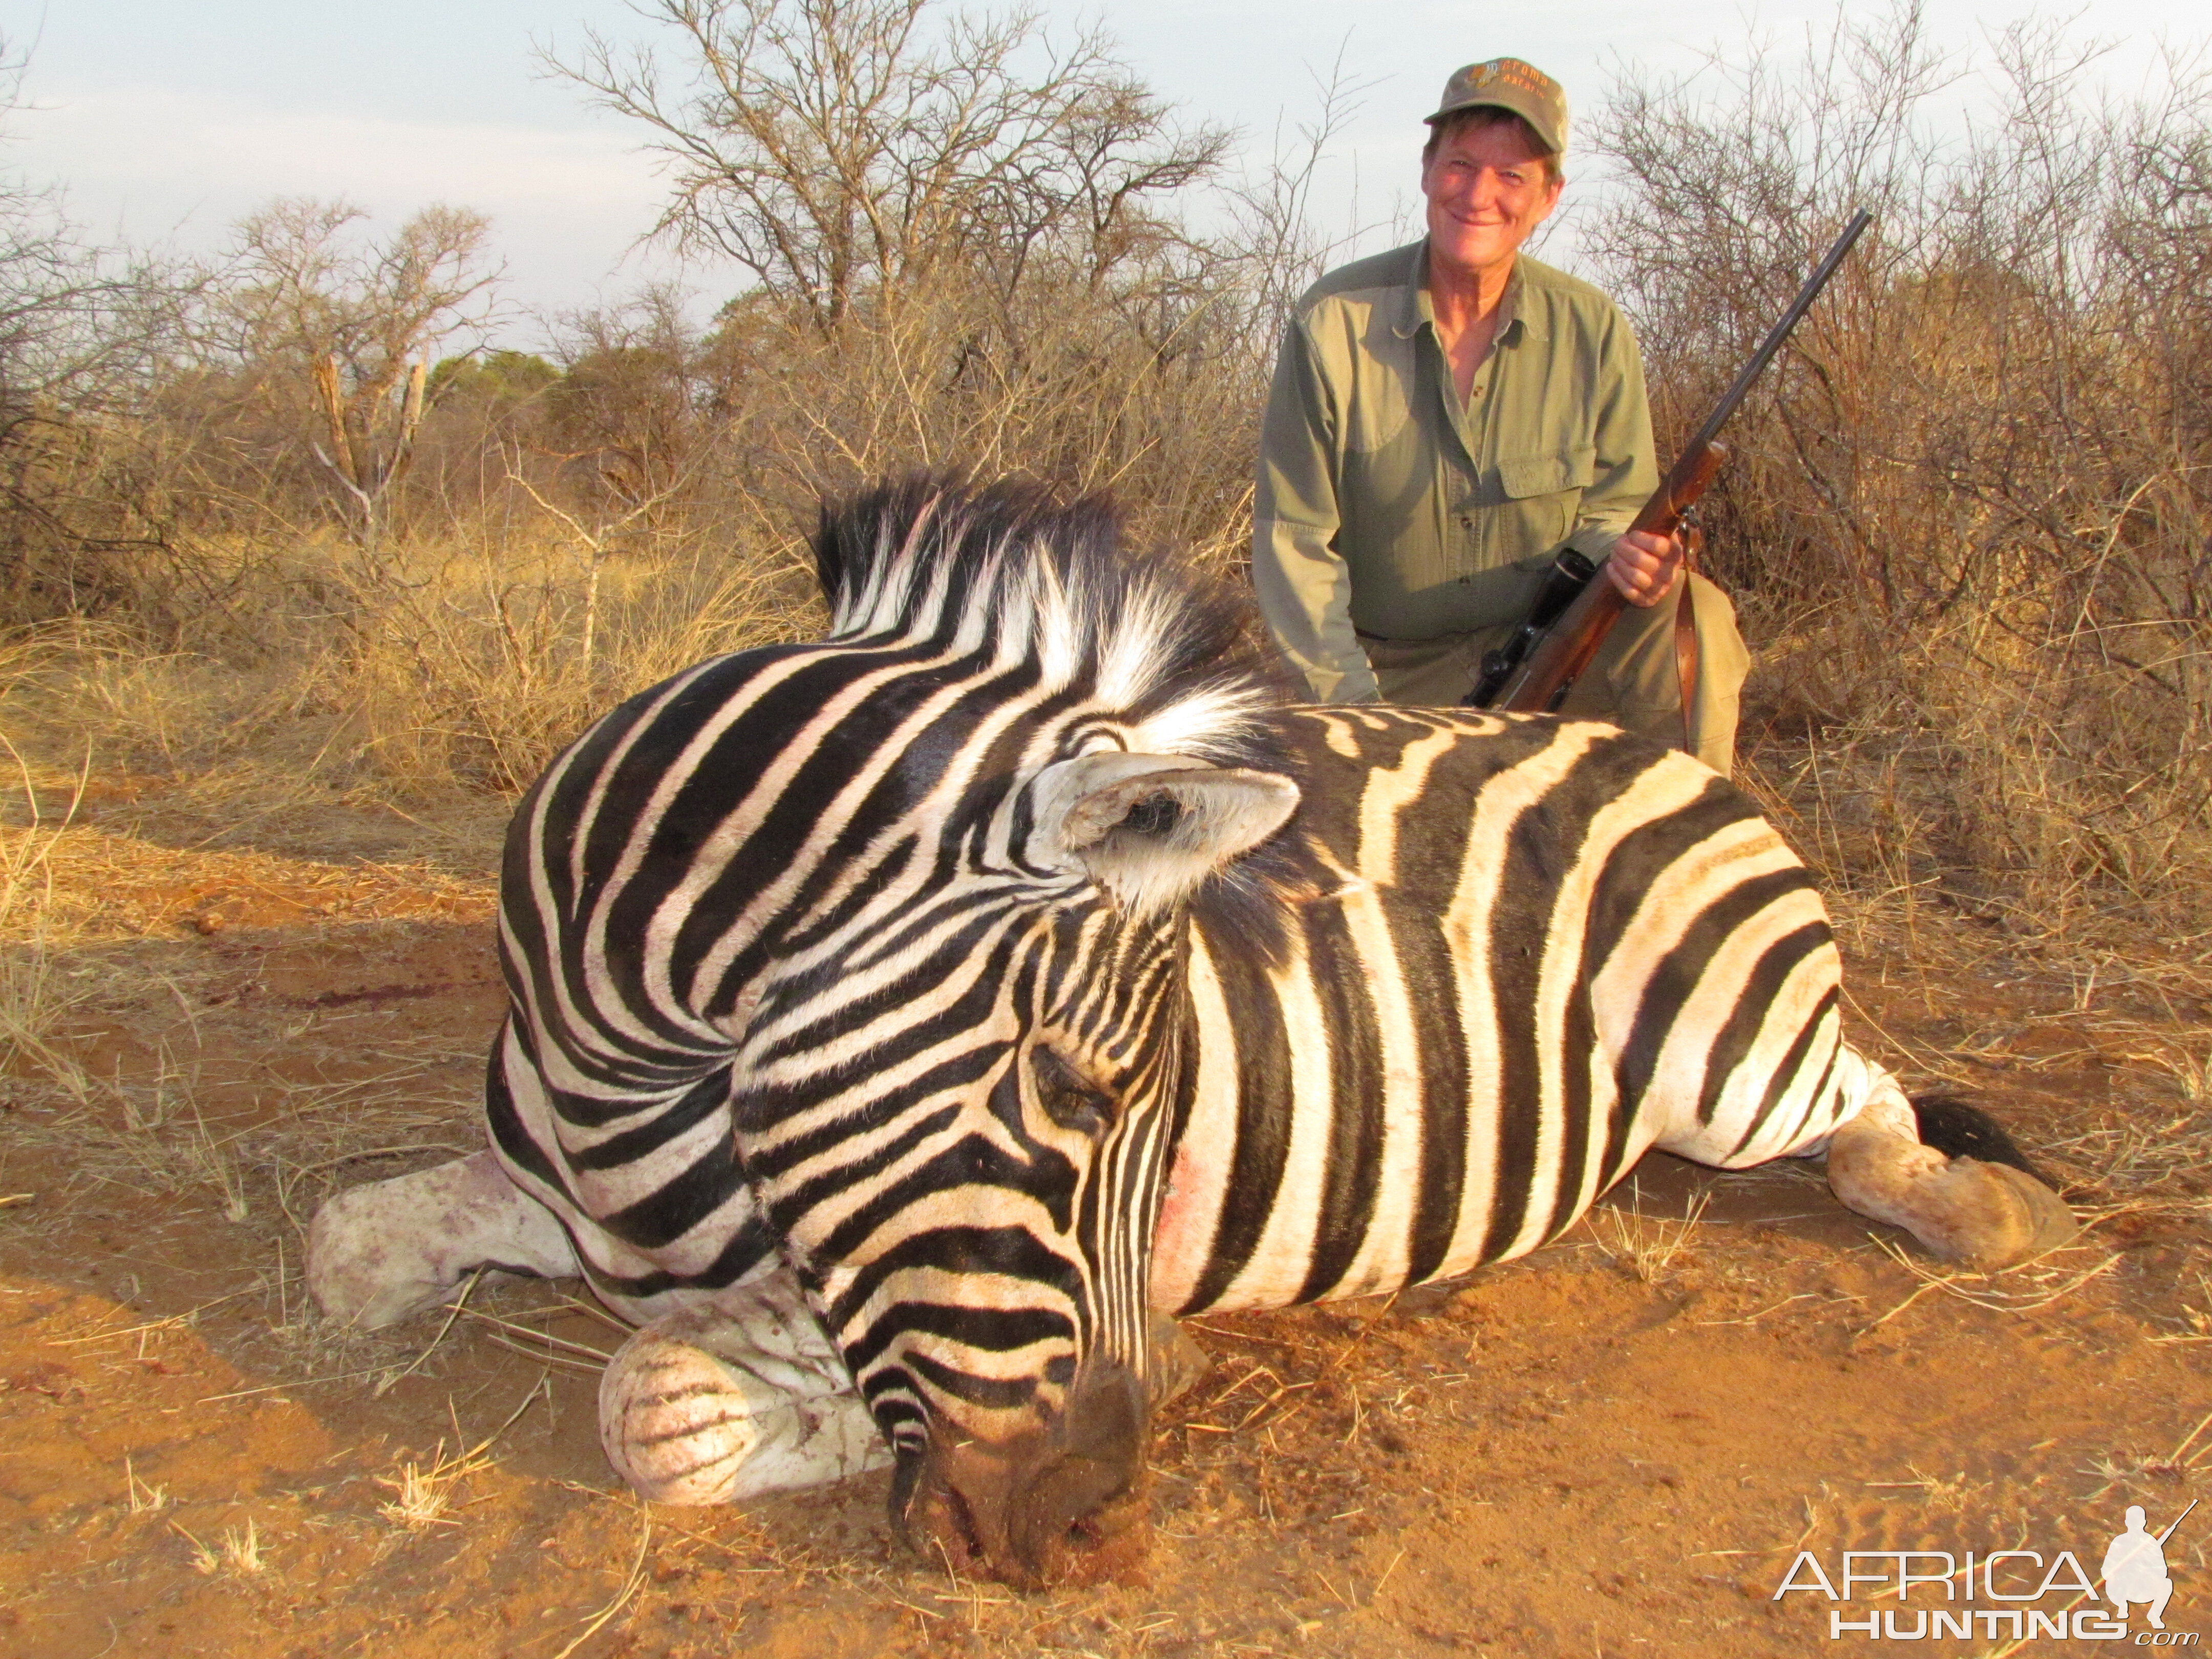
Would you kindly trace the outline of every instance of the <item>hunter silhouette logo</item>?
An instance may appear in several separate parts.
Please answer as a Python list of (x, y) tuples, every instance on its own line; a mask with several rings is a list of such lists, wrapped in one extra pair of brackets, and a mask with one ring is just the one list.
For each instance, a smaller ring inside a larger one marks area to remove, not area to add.
[(2163, 1618), (2175, 1588), (2167, 1569), (2166, 1547), (2197, 1504), (2194, 1500), (2160, 1532), (2151, 1532), (2143, 1506), (2128, 1507), (2124, 1528), (2106, 1547), (2094, 1579), (2070, 1549), (2052, 1555), (2017, 1547), (1984, 1551), (1845, 1551), (1833, 1574), (1811, 1550), (1799, 1550), (1771, 1599), (1779, 1601), (1793, 1592), (1812, 1593), (1831, 1602), (1875, 1604), (1829, 1608), (1829, 1639), (1840, 1640), (1849, 1633), (1880, 1641), (2010, 1637), (2015, 1644), (2040, 1638), (2128, 1641), (2131, 1611), (2140, 1607), (2147, 1628), (2133, 1632), (2132, 1646), (2195, 1647), (2200, 1641), (2198, 1632), (2168, 1632)]
[(2131, 1602), (2148, 1603), (2147, 1620), (2153, 1630), (2164, 1631), (2163, 1613), (2173, 1590), (2164, 1559), (2164, 1545), (2195, 1507), (2197, 1500), (2194, 1500), (2164, 1531), (2154, 1535), (2146, 1531), (2146, 1510), (2140, 1505), (2130, 1505), (2125, 1512), (2126, 1530), (2111, 1541), (2102, 1562), (2102, 1577), (2106, 1595), (2121, 1620), (2128, 1619)]

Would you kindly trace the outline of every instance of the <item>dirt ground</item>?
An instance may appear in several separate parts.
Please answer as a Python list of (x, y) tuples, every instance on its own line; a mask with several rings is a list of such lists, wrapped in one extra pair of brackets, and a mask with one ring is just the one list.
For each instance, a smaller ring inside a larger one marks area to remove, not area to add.
[[(481, 1058), (501, 1006), (489, 926), (495, 818), (433, 829), (343, 802), (240, 826), (127, 778), (99, 784), (64, 837), (15, 846), (19, 874), (51, 880), (44, 950), (12, 945), (0, 982), (11, 1052), (0, 1106), (0, 1654), (77, 1659), (105, 1655), (491, 1656), (980, 1654), (1800, 1655), (1831, 1647), (1830, 1618), (1946, 1604), (1774, 1592), (1804, 1550), (1832, 1577), (1845, 1551), (2073, 1551), (2092, 1575), (2130, 1503), (2160, 1528), (2212, 1488), (2211, 1013), (2200, 965), (2092, 970), (2027, 954), (1984, 925), (1936, 909), (1853, 925), (1856, 1036), (1919, 1085), (1963, 1090), (2005, 1117), (2093, 1223), (2075, 1248), (1995, 1279), (1935, 1273), (1900, 1237), (1843, 1213), (1802, 1165), (1723, 1176), (1656, 1158), (1569, 1237), (1526, 1261), (1384, 1301), (1197, 1322), (1212, 1373), (1166, 1412), (1156, 1440), (1156, 1547), (1145, 1583), (1030, 1595), (954, 1580), (896, 1545), (884, 1518), (885, 1476), (736, 1510), (643, 1506), (610, 1476), (594, 1437), (595, 1369), (620, 1333), (559, 1286), (485, 1279), (459, 1308), (368, 1337), (320, 1326), (300, 1285), (301, 1227), (327, 1193), (472, 1149)], [(2172, 1631), (2212, 1631), (2209, 1504), (2170, 1540)], [(2020, 1648), (2002, 1618), (1924, 1651), (1997, 1656)]]

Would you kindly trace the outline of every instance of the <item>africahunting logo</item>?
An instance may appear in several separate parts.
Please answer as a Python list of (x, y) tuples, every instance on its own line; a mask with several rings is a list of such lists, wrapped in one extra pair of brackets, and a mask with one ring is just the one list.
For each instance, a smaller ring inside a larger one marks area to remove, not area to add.
[[(2160, 1531), (2151, 1532), (2142, 1505), (2126, 1509), (2124, 1529), (2107, 1545), (2094, 1578), (2072, 1551), (2061, 1551), (2047, 1559), (2042, 1552), (2014, 1547), (1956, 1554), (1943, 1551), (1847, 1551), (1841, 1553), (1833, 1573), (1813, 1551), (1800, 1549), (1770, 1599), (1807, 1595), (1834, 1603), (1828, 1610), (1828, 1639), (1920, 1640), (1942, 1638), (2027, 1640), (2043, 1638), (2129, 1643), (2143, 1648), (2199, 1646), (2200, 1632), (2168, 1630), (2164, 1617), (2175, 1589), (2166, 1563), (2166, 1545), (2197, 1504), (2193, 1502)], [(2130, 1623), (2139, 1610), (2142, 1629)]]

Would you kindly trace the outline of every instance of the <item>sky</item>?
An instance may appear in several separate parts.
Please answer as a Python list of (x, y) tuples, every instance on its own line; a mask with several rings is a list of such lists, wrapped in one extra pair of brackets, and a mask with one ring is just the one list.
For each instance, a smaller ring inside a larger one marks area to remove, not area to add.
[[(653, 222), (663, 188), (635, 125), (588, 106), (574, 86), (548, 74), (542, 54), (572, 54), (589, 27), (620, 40), (652, 40), (656, 32), (620, 0), (384, 0), (345, 7), (300, 0), (0, 0), (0, 27), (12, 57), (29, 53), (4, 159), (24, 176), (64, 185), (70, 215), (91, 237), (195, 252), (220, 247), (235, 220), (277, 194), (348, 198), (387, 228), (432, 201), (490, 214), (511, 302), (503, 343), (533, 344), (544, 314), (593, 305), (658, 277), (676, 276), (711, 301), (742, 285), (732, 267), (678, 270), (667, 254), (635, 246)], [(1286, 0), (1039, 0), (1048, 28), (1062, 35), (1094, 24), (1116, 38), (1126, 61), (1188, 116), (1241, 126), (1255, 152), (1315, 116), (1317, 84), (1338, 62), (1359, 99), (1327, 167), (1321, 213), (1331, 229), (1364, 228), (1352, 252), (1388, 245), (1394, 209), (1412, 202), (1422, 125), (1447, 75), (1459, 63), (1504, 54), (1520, 56), (1551, 72), (1580, 107), (1593, 104), (1623, 65), (1690, 75), (1713, 49), (1735, 52), (1757, 36), (1786, 48), (1832, 23), (1833, 1), (1589, 0), (1579, 6), (1525, 7), (1503, 25), (1444, 0), (1364, 0), (1357, 8)], [(1923, 0), (1934, 37), (1987, 59), (1986, 38), (2021, 15), (2072, 18), (2071, 34), (2116, 42), (2098, 73), (2122, 94), (2140, 87), (2161, 40), (2186, 52), (2212, 40), (2212, 16), (2201, 0), (2100, 0), (2094, 16), (2032, 0)], [(1965, 82), (1952, 94), (1964, 107), (1987, 95), (1986, 83)], [(1846, 15), (1876, 17), (1887, 5), (1851, 3)]]

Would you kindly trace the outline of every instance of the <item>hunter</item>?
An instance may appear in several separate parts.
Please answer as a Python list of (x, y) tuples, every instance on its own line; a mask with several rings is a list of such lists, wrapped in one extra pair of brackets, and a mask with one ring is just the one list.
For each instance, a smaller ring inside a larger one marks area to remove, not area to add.
[[(1502, 58), (1462, 68), (1449, 80), (1421, 160), (1427, 234), (1421, 241), (1337, 269), (1302, 296), (1285, 334), (1265, 416), (1257, 486), (1253, 574), (1261, 610), (1279, 645), (1320, 701), (1453, 705), (1469, 692), (1486, 653), (1511, 635), (1563, 543), (1594, 562), (1632, 605), (1564, 703), (1563, 712), (1604, 719), (1729, 771), (1747, 655), (1727, 595), (1684, 567), (1680, 539), (1623, 532), (1659, 481), (1641, 360), (1626, 319), (1599, 290), (1520, 252), (1560, 201), (1569, 111), (1557, 83), (1520, 59)], [(1685, 720), (1674, 636), (1676, 608), (1688, 592), (1698, 644), (1696, 690)]]

